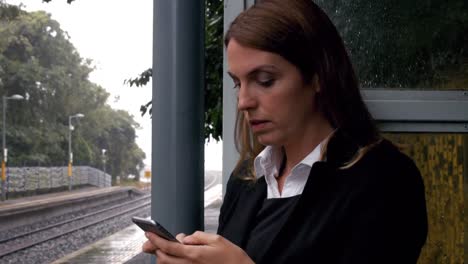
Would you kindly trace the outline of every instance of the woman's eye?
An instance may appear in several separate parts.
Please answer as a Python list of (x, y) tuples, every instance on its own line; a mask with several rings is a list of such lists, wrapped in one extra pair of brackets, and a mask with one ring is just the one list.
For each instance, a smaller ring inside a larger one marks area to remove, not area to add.
[(234, 84), (233, 89), (237, 89), (240, 88), (240, 83), (238, 83), (234, 82)]
[(261, 86), (265, 87), (269, 87), (272, 86), (275, 80), (273, 79), (268, 79), (266, 80), (258, 80), (258, 82)]
[(275, 81), (275, 77), (271, 74), (266, 72), (260, 72), (256, 75), (256, 79), (255, 77), (257, 84), (258, 84), (263, 87), (268, 87), (272, 86)]

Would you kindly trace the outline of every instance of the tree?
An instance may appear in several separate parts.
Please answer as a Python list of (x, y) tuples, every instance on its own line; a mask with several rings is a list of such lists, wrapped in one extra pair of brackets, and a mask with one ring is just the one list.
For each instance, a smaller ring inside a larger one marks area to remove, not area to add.
[(69, 40), (69, 36), (60, 27), (58, 22), (51, 19), (49, 14), (42, 11), (30, 13), (0, 2), (0, 79), (0, 91), (1, 95), (18, 94), (29, 95), (30, 101), (19, 101), (8, 105), (7, 123), (8, 121), (7, 140), (10, 151), (9, 160), (10, 165), (41, 165), (63, 165), (67, 163), (68, 139), (68, 117), (77, 113), (83, 113), (86, 117), (79, 120), (74, 119), (73, 144), (75, 165), (88, 165), (100, 168), (102, 163), (101, 158), (101, 149), (108, 149), (108, 171), (114, 176), (119, 175), (125, 177), (129, 174), (138, 175), (135, 167), (143, 165), (144, 153), (135, 143), (135, 130), (139, 126), (128, 113), (111, 109), (106, 103), (109, 95), (102, 87), (88, 80), (89, 75), (92, 71), (91, 61), (82, 58)]

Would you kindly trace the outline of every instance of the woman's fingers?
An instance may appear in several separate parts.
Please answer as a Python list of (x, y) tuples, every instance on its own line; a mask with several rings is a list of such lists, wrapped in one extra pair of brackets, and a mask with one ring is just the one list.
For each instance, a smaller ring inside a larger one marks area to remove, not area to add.
[(172, 256), (179, 257), (184, 256), (184, 245), (180, 243), (176, 242), (172, 242), (162, 238), (152, 233), (146, 232), (145, 234), (151, 243), (156, 247), (165, 253)]
[(176, 239), (182, 243), (182, 242), (186, 236), (184, 233), (181, 233), (177, 235), (176, 238)]
[(150, 241), (148, 240), (143, 244), (142, 249), (142, 251), (146, 253), (155, 254), (155, 252), (158, 248)]
[(157, 262), (159, 264), (188, 264), (190, 263), (186, 260), (181, 258), (175, 257), (165, 253), (161, 250), (157, 250), (156, 252)]
[(197, 231), (190, 236), (186, 236), (183, 241), (184, 244), (201, 245), (207, 245), (222, 241), (222, 237), (216, 234), (214, 234), (206, 233), (201, 231)]

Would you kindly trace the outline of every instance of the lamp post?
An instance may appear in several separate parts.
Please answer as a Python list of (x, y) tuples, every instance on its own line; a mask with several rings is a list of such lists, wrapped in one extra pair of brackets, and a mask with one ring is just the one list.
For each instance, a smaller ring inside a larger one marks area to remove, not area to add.
[(69, 189), (71, 192), (72, 188), (72, 165), (73, 161), (72, 144), (72, 139), (71, 135), (72, 131), (74, 128), (72, 125), (72, 119), (75, 118), (82, 118), (86, 115), (79, 113), (76, 114), (71, 116), (69, 116), (69, 148), (68, 153), (69, 158), (68, 167), (69, 185)]
[(106, 157), (105, 155), (107, 150), (106, 149), (102, 149), (102, 154), (103, 170), (103, 181), (105, 186), (106, 180), (105, 182), (106, 170)]
[(9, 97), (8, 96), (4, 96), (2, 97), (3, 101), (3, 129), (2, 134), (3, 156), (1, 168), (2, 170), (1, 176), (2, 182), (2, 201), (6, 201), (6, 166), (7, 158), (6, 137), (6, 118), (7, 100), (23, 100), (24, 98), (23, 96), (16, 94)]

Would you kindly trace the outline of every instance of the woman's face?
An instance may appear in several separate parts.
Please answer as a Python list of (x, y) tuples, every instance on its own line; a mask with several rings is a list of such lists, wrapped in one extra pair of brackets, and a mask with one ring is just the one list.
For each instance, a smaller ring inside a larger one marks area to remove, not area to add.
[(319, 114), (314, 104), (316, 91), (318, 87), (312, 84), (306, 85), (298, 68), (277, 54), (255, 49), (240, 45), (236, 40), (230, 39), (227, 49), (229, 74), (232, 78), (238, 93), (238, 110), (243, 112), (254, 134), (262, 145), (284, 146), (297, 143), (306, 138), (316, 127)]

